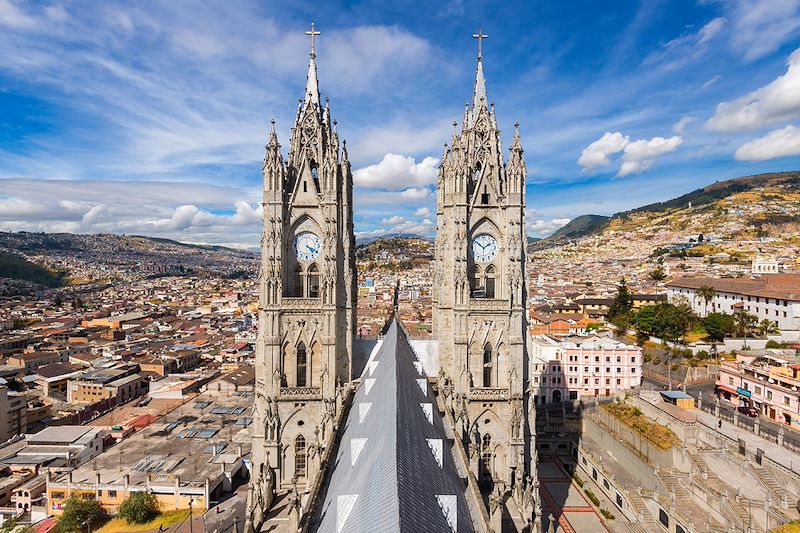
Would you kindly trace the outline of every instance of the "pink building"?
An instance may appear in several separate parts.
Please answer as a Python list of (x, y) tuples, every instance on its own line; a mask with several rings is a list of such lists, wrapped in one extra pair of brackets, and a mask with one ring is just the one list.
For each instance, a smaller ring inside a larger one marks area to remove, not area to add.
[(609, 396), (615, 392), (641, 386), (642, 349), (635, 345), (630, 345), (610, 337), (596, 335), (588, 336), (571, 336), (557, 341), (545, 335), (532, 337), (529, 352), (529, 378), (535, 403), (539, 404), (578, 399), (583, 396)]

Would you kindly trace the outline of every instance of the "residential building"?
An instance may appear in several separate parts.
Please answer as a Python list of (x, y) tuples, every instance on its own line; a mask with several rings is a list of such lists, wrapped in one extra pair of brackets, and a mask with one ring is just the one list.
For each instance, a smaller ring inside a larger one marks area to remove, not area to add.
[(103, 439), (104, 433), (102, 429), (86, 426), (76, 426), (65, 425), (48, 427), (35, 434), (27, 434), (24, 441), (10, 454), (1, 461), (12, 468), (25, 469), (35, 469), (45, 467), (57, 470), (62, 470), (76, 467), (94, 458), (103, 451)]
[(27, 405), (27, 398), (25, 395), (9, 390), (8, 387), (0, 386), (0, 443), (25, 432), (27, 428), (27, 419), (26, 415)]
[(56, 351), (32, 351), (15, 355), (8, 358), (7, 364), (13, 366), (24, 368), (26, 374), (33, 374), (39, 366), (57, 363), (66, 363), (68, 359), (66, 354)]

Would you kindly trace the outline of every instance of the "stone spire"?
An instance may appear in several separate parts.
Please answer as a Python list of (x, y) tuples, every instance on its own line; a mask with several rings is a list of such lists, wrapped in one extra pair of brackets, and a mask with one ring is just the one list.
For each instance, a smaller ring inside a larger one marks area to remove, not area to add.
[(473, 117), (477, 115), (478, 110), (481, 105), (486, 105), (487, 96), (482, 63), (482, 40), (489, 37), (485, 34), (483, 34), (482, 30), (472, 36), (478, 40), (478, 50), (476, 76), (472, 107)]
[(320, 100), (317, 76), (317, 70), (315, 60), (315, 37), (322, 34), (320, 32), (315, 30), (315, 26), (312, 21), (310, 31), (306, 31), (305, 34), (311, 36), (310, 60), (308, 69), (306, 89), (304, 98), (304, 102), (307, 106), (310, 103), (319, 105)]

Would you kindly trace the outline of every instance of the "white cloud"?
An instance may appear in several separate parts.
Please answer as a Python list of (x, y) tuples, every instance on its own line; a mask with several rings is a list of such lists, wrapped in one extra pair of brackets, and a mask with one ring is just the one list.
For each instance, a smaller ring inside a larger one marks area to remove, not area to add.
[(531, 218), (530, 216), (526, 216), (526, 228), (529, 235), (536, 237), (546, 237), (565, 225), (570, 222), (571, 218), (554, 218), (550, 219), (536, 218)]
[(781, 129), (775, 130), (762, 137), (753, 140), (742, 145), (735, 153), (736, 160), (753, 161), (762, 161), (782, 157), (800, 155), (800, 128), (792, 125), (789, 125)]
[(424, 217), (429, 217), (431, 214), (431, 210), (427, 207), (423, 207), (418, 209), (414, 212), (415, 216)]
[(793, 38), (800, 28), (800, 0), (731, 0), (722, 4), (728, 9), (732, 27), (730, 31), (733, 48), (748, 60), (753, 60), (764, 56), (776, 50), (783, 44)]
[(394, 226), (401, 224), (405, 222), (405, 218), (401, 216), (397, 215), (391, 217), (383, 219), (380, 224)]
[(676, 150), (683, 140), (681, 136), (675, 136), (668, 138), (659, 137), (630, 141), (629, 136), (624, 136), (619, 132), (606, 132), (602, 137), (585, 148), (577, 162), (586, 172), (611, 163), (609, 156), (623, 152), (621, 159), (622, 164), (617, 175), (621, 177), (631, 174), (643, 172), (650, 169), (658, 156)]
[(674, 136), (669, 138), (657, 137), (647, 140), (645, 139), (634, 141), (625, 146), (622, 161), (622, 165), (618, 174), (620, 177), (636, 173), (640, 173), (650, 169), (658, 156), (676, 150), (682, 142), (682, 137), (678, 136)]
[(598, 167), (608, 165), (610, 161), (608, 156), (619, 152), (624, 149), (629, 142), (629, 136), (624, 136), (618, 132), (606, 132), (602, 137), (585, 148), (582, 152), (578, 160), (578, 164), (582, 166), (585, 171), (591, 170)]
[(741, 98), (731, 101), (721, 103), (717, 106), (715, 115), (707, 121), (706, 126), (713, 130), (727, 132), (754, 130), (765, 126), (790, 120), (800, 115), (800, 47), (791, 54), (787, 64), (787, 72), (767, 85), (756, 90)]
[(698, 35), (699, 37), (698, 44), (703, 44), (714, 38), (724, 27), (727, 21), (724, 17), (717, 17), (705, 25), (701, 29)]
[(18, 29), (30, 29), (36, 27), (38, 23), (35, 18), (29, 16), (19, 9), (11, 2), (8, 0), (0, 0), (0, 25)]
[(696, 120), (696, 118), (688, 115), (680, 118), (672, 127), (673, 132), (678, 133), (676, 134), (682, 135), (688, 125)]
[(709, 79), (701, 85), (701, 90), (704, 90), (710, 87), (715, 84), (720, 80), (722, 79), (722, 75), (716, 75)]
[(354, 171), (354, 184), (361, 187), (378, 188), (392, 190), (399, 190), (428, 185), (435, 182), (438, 171), (439, 160), (432, 157), (426, 157), (420, 163), (416, 163), (414, 158), (392, 153), (386, 153), (381, 162)]

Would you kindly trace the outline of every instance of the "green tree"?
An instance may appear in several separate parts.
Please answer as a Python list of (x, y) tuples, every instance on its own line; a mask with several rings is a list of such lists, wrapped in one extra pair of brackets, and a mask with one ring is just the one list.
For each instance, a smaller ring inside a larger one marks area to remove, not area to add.
[(704, 300), (705, 304), (704, 315), (708, 315), (708, 304), (717, 296), (716, 290), (712, 287), (707, 285), (703, 285), (695, 291), (696, 295), (700, 297)]
[(752, 314), (742, 311), (736, 313), (734, 318), (735, 322), (735, 332), (738, 337), (748, 337), (752, 335), (758, 323), (758, 318)]
[(85, 531), (89, 527), (94, 528), (108, 519), (108, 515), (97, 500), (93, 499), (85, 500), (73, 496), (64, 502), (62, 513), (57, 522), (58, 528), (62, 533), (81, 532)]
[(723, 342), (724, 338), (734, 332), (736, 326), (734, 317), (730, 314), (716, 313), (709, 313), (706, 317), (702, 319), (702, 324), (710, 341)]
[(633, 306), (633, 298), (627, 286), (625, 278), (622, 278), (619, 283), (617, 293), (608, 311), (608, 317), (609, 321), (621, 330), (627, 329), (630, 322), (630, 313)]
[(122, 503), (119, 507), (117, 512), (117, 516), (124, 519), (130, 524), (132, 523), (141, 524), (149, 522), (155, 518), (160, 512), (159, 506), (159, 502), (151, 492), (143, 491), (138, 491), (130, 494)]
[(780, 333), (777, 322), (766, 319), (763, 319), (758, 325), (758, 331), (760, 336), (765, 337), (771, 334), (776, 334)]
[(648, 274), (648, 277), (654, 284), (664, 280), (667, 276), (663, 268), (661, 267), (657, 267)]

